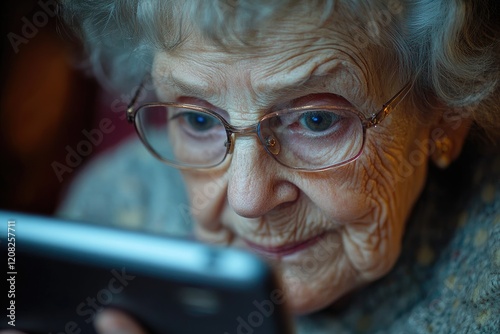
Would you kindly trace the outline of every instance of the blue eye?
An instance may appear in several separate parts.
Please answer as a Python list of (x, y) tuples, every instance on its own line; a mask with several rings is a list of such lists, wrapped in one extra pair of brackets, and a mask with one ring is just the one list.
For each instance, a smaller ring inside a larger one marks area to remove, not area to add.
[(310, 111), (301, 115), (299, 120), (300, 124), (309, 130), (316, 132), (322, 132), (328, 129), (337, 122), (340, 118), (339, 116), (331, 112), (325, 111)]
[(205, 131), (209, 130), (220, 123), (217, 120), (210, 116), (198, 113), (193, 112), (189, 112), (184, 115), (184, 117), (188, 123), (194, 130), (199, 131)]

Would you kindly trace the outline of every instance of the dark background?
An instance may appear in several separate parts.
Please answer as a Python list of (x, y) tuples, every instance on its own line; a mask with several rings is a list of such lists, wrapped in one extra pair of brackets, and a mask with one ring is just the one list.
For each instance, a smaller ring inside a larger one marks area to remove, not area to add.
[[(80, 43), (63, 24), (60, 19), (48, 12), (41, 4), (52, 4), (51, 0), (2, 1), (0, 23), (2, 32), (0, 102), (0, 210), (11, 210), (45, 214), (53, 213), (71, 181), (96, 154), (101, 153), (130, 133), (132, 129), (117, 113), (111, 112), (111, 101), (117, 97), (101, 88), (82, 65), (84, 57)], [(80, 142), (87, 139), (81, 132), (99, 128), (99, 123), (104, 117), (111, 119), (116, 130), (104, 136), (101, 144), (91, 146), (91, 154), (80, 155), (81, 161), (74, 167), (67, 166), (66, 160), (68, 148), (76, 150)], [(53, 165), (69, 167), (58, 174)], [(15, 45), (14, 38), (23, 42)], [(28, 29), (30, 23), (35, 31)]]

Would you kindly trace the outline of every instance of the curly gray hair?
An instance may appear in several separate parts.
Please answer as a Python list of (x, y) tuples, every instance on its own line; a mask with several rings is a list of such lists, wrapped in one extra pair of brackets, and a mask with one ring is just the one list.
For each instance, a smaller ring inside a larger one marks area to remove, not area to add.
[(323, 17), (317, 19), (320, 24), (328, 24), (330, 15), (343, 7), (352, 15), (353, 25), (350, 32), (357, 43), (365, 43), (377, 46), (383, 64), (398, 64), (398, 74), (403, 78), (419, 73), (415, 95), (425, 110), (437, 100), (441, 104), (451, 108), (468, 110), (477, 124), (495, 137), (499, 136), (500, 122), (500, 27), (499, 6), (495, 0), (379, 0), (368, 2), (362, 1), (318, 0), (310, 1), (288, 0), (225, 0), (203, 1), (155, 0), (62, 0), (61, 12), (65, 21), (75, 29), (85, 43), (93, 70), (101, 81), (124, 88), (124, 84), (135, 85), (150, 68), (154, 49), (172, 50), (181, 45), (188, 32), (188, 27), (197, 29), (206, 37), (224, 46), (245, 45), (258, 38), (259, 34), (281, 17), (301, 11), (306, 15), (308, 10), (322, 6)]

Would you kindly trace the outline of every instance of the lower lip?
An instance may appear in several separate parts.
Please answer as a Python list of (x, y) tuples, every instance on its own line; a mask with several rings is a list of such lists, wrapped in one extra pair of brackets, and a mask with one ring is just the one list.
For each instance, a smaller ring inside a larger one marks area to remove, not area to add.
[(317, 236), (300, 243), (296, 244), (288, 245), (280, 246), (282, 247), (271, 248), (259, 245), (253, 243), (245, 240), (246, 245), (254, 252), (265, 256), (275, 258), (279, 258), (293, 254), (308, 248), (312, 246), (321, 240), (325, 236), (322, 234)]

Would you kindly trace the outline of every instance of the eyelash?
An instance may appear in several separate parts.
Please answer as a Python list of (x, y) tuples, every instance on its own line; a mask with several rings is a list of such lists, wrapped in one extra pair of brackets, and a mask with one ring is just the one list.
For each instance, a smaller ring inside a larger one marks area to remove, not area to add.
[[(271, 107), (263, 110), (261, 117), (265, 114), (295, 107), (299, 107), (307, 105), (322, 106), (330, 105), (339, 106), (345, 106), (351, 108), (358, 109), (348, 100), (344, 96), (328, 92), (309, 93), (305, 95), (303, 91), (296, 91), (299, 93), (297, 97), (293, 96), (292, 97), (288, 96), (285, 102), (274, 103)], [(231, 113), (212, 104), (211, 103), (193, 96), (180, 96), (175, 99), (176, 102), (181, 103), (190, 104), (209, 109), (217, 113), (229, 122), (231, 121)], [(234, 112), (240, 112), (236, 110), (230, 110)]]

